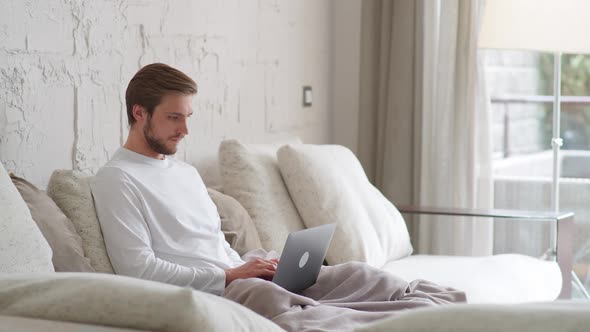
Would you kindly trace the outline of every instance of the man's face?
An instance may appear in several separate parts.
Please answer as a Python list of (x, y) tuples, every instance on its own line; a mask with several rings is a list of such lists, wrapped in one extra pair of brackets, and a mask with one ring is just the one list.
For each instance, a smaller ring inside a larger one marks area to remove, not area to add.
[(175, 154), (179, 143), (185, 135), (188, 135), (187, 121), (193, 112), (191, 107), (192, 99), (192, 95), (172, 94), (168, 94), (163, 97), (160, 104), (156, 106), (152, 115), (147, 117), (147, 121), (144, 123), (143, 132), (146, 141), (152, 150), (159, 154), (170, 155)]

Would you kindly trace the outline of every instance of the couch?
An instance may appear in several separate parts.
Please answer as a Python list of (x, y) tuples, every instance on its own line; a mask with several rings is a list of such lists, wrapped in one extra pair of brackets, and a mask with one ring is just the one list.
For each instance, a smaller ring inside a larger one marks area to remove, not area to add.
[[(562, 286), (558, 264), (519, 255), (503, 255), (487, 257), (445, 257), (414, 255), (401, 213), (367, 182), (358, 160), (343, 147), (317, 147), (294, 144), (278, 149), (278, 145), (247, 145), (230, 139), (220, 145), (218, 168), (214, 169), (197, 166), (211, 189), (210, 193), (219, 210), (226, 239), (242, 254), (257, 247), (281, 252), (281, 245), (289, 232), (321, 223), (317, 215), (341, 219), (347, 227), (336, 234), (327, 259), (329, 264), (336, 264), (350, 257), (384, 269), (407, 279), (423, 278), (465, 290), (470, 304), (400, 313), (389, 319), (362, 327), (363, 331), (389, 330), (393, 328), (438, 330), (481, 327), (481, 321), (501, 319), (516, 330), (524, 324), (540, 331), (550, 328), (556, 317), (565, 317), (559, 326), (564, 330), (583, 330), (590, 322), (590, 307), (587, 303), (554, 302), (547, 304), (524, 304), (506, 307), (506, 303), (549, 301), (556, 299)], [(28, 330), (65, 331), (69, 329), (88, 331), (118, 331), (122, 329), (169, 331), (224, 330), (280, 331), (278, 326), (249, 310), (225, 299), (185, 288), (114, 275), (102, 238), (93, 205), (89, 184), (91, 175), (68, 171), (54, 171), (47, 190), (46, 206), (53, 204), (64, 216), (52, 218), (51, 222), (71, 226), (57, 232), (52, 226), (37, 224), (38, 220), (48, 217), (47, 207), (38, 210), (9, 176), (0, 163), (0, 280), (0, 325), (15, 331), (30, 326)], [(368, 198), (359, 205), (348, 202), (346, 210), (338, 201), (325, 201), (333, 196), (345, 201), (359, 192)], [(340, 174), (327, 164), (348, 166)], [(444, 317), (444, 327), (430, 317)], [(389, 216), (388, 220), (371, 220), (380, 216)], [(368, 215), (371, 207), (380, 214)], [(342, 177), (346, 177), (352, 185), (335, 184), (346, 183)], [(314, 188), (315, 195), (307, 192), (306, 188)], [(67, 239), (54, 239), (67, 233)], [(309, 172), (300, 172), (301, 167), (307, 167)], [(346, 215), (336, 213), (340, 207)], [(363, 243), (368, 237), (373, 243)], [(209, 161), (204, 165), (216, 165)]]
[[(219, 159), (217, 173), (209, 168), (205, 181), (209, 186), (220, 187), (227, 194), (237, 199), (249, 213), (260, 235), (264, 249), (279, 251), (289, 232), (326, 223), (337, 222), (339, 226), (327, 256), (328, 263), (335, 264), (351, 260), (361, 261), (389, 271), (408, 280), (424, 279), (466, 291), (469, 303), (515, 303), (553, 300), (558, 297), (562, 288), (563, 275), (568, 276), (572, 266), (565, 266), (563, 274), (557, 262), (515, 254), (508, 254), (483, 257), (463, 257), (424, 255), (412, 255), (411, 241), (404, 220), (396, 208), (375, 188), (370, 184), (359, 162), (349, 149), (337, 146), (321, 146), (305, 145), (295, 139), (286, 144), (268, 145), (243, 144), (236, 140), (227, 140), (221, 143), (218, 156), (210, 156)], [(449, 214), (447, 210), (422, 210), (406, 207), (405, 211)], [(501, 211), (506, 215), (517, 215), (516, 211)], [(462, 210), (465, 215), (483, 212)], [(209, 166), (215, 163), (202, 163)]]

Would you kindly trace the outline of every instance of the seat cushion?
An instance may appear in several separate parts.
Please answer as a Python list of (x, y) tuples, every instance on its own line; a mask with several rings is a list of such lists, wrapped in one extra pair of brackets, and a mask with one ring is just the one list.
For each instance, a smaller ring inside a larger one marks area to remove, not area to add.
[(0, 273), (27, 272), (53, 272), (54, 268), (52, 264), (52, 250), (38, 227), (35, 223), (25, 202), (12, 182), (2, 164), (0, 162)]
[(504, 254), (491, 256), (477, 257), (416, 255), (399, 260), (389, 262), (382, 268), (408, 281), (419, 279), (425, 279), (446, 286), (452, 287), (466, 292), (468, 303), (518, 303), (556, 300), (560, 292), (562, 283), (561, 273), (557, 263), (517, 254)]
[(316, 145), (301, 144), (283, 146), (277, 153), (280, 170), (292, 198), (307, 228), (333, 223), (338, 224), (326, 257), (329, 264), (333, 265), (350, 261), (360, 261), (379, 268), (389, 261), (408, 256), (413, 252), (407, 228), (402, 216), (392, 203), (376, 188), (370, 183), (360, 163), (354, 154), (346, 147), (335, 145)]

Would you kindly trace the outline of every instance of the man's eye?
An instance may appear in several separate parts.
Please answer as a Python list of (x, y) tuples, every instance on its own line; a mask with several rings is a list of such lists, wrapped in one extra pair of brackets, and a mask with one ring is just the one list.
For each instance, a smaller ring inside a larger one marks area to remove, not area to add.
[(169, 119), (173, 120), (177, 120), (180, 118), (176, 116), (168, 116)]

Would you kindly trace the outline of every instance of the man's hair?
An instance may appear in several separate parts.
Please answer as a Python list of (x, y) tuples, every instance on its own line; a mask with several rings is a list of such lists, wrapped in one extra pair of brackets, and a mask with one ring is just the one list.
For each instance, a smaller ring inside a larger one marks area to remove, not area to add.
[(150, 116), (153, 114), (155, 107), (159, 104), (164, 95), (171, 93), (178, 93), (188, 95), (197, 94), (197, 85), (192, 79), (182, 72), (170, 66), (160, 63), (153, 63), (142, 68), (136, 73), (129, 83), (125, 94), (127, 112), (129, 125), (132, 126), (136, 121), (133, 115), (133, 106), (137, 104), (145, 108)]

